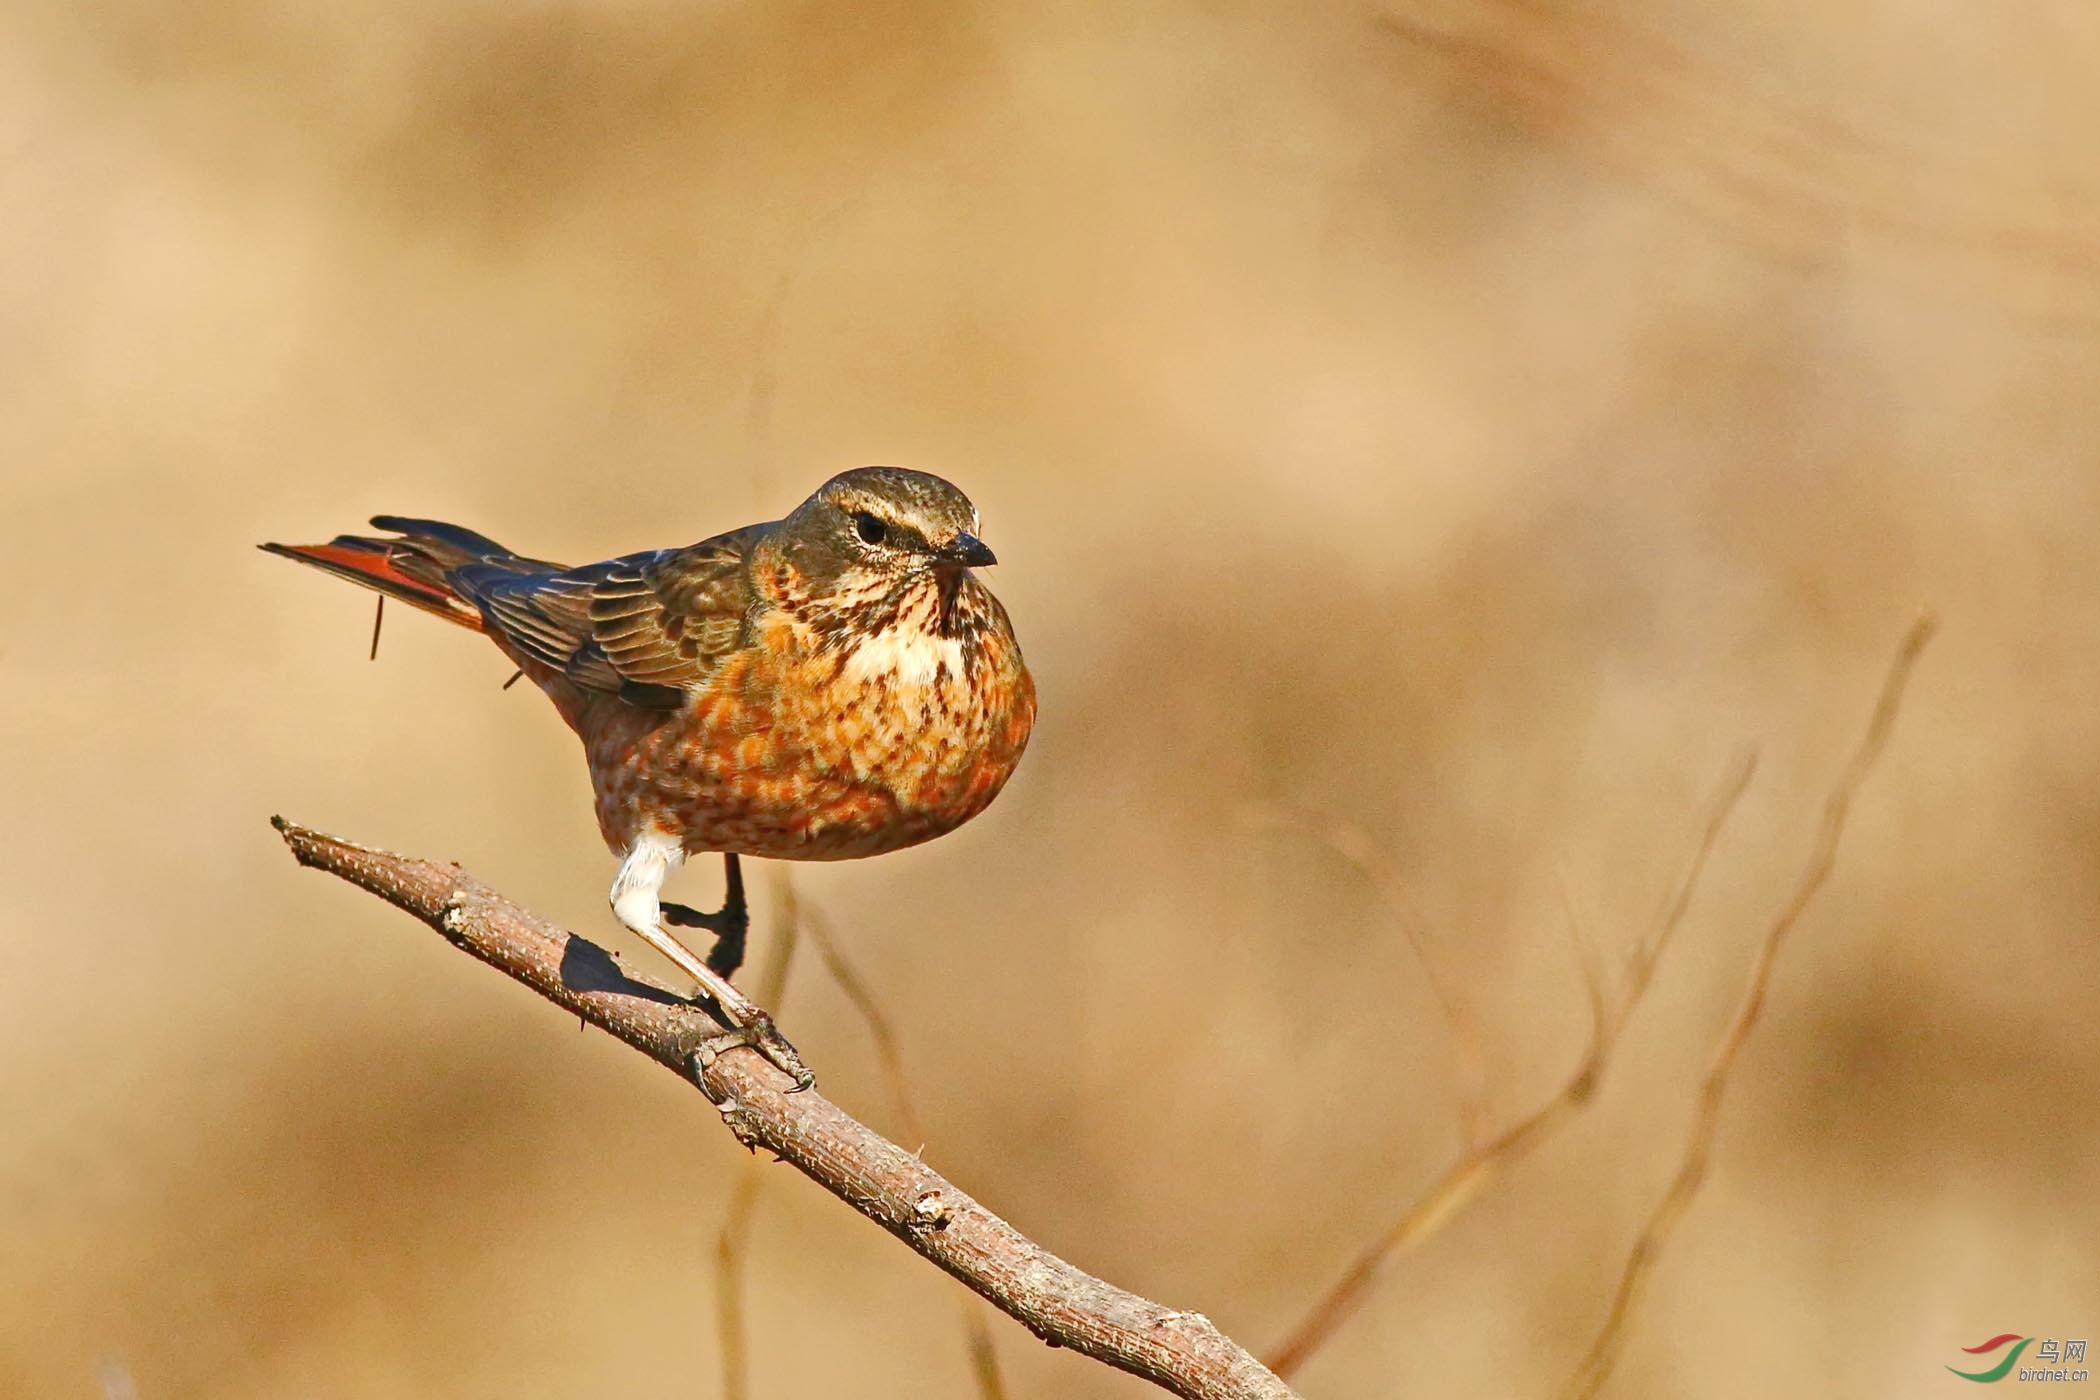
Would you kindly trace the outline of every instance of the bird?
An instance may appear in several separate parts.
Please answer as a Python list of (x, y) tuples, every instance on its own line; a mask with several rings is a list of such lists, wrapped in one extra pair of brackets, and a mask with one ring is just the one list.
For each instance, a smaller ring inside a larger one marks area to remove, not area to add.
[[(1033, 730), (1037, 694), (1007, 613), (975, 571), (998, 562), (980, 536), (979, 512), (962, 490), (935, 474), (875, 465), (836, 474), (783, 518), (727, 531), (686, 547), (649, 550), (575, 568), (522, 556), (476, 532), (440, 521), (381, 515), (370, 521), (384, 536), (340, 535), (327, 544), (259, 546), (393, 598), (487, 636), (543, 692), (583, 743), (601, 836), (620, 863), (608, 896), (616, 919), (693, 979), (727, 1026), (706, 1048), (755, 1047), (804, 1089), (814, 1078), (766, 1013), (732, 985), (749, 927), (739, 857), (832, 861), (885, 854), (947, 834), (987, 809), (1013, 774)], [(726, 890), (722, 910), (707, 914), (660, 898), (666, 880), (690, 855), (723, 854)], [(700, 927), (717, 939), (703, 959), (671, 930)]]

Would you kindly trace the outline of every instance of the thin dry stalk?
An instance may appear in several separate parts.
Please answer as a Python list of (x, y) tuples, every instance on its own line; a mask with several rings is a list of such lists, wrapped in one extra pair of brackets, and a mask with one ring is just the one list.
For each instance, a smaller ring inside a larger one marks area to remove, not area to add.
[(733, 1188), (717, 1240), (716, 1259), (716, 1315), (723, 1400), (746, 1400), (750, 1393), (747, 1330), (747, 1300), (743, 1270), (755, 1209), (762, 1184), (763, 1163), (755, 1158), (746, 1163)]
[(301, 864), (327, 871), (415, 916), (461, 949), (664, 1066), (704, 1093), (740, 1144), (775, 1155), (1045, 1340), (1152, 1382), (1186, 1400), (1291, 1400), (1290, 1388), (1200, 1314), (1169, 1309), (1097, 1279), (1044, 1249), (904, 1149), (858, 1122), (815, 1089), (795, 1093), (790, 1079), (748, 1048), (711, 1055), (705, 1045), (727, 1029), (717, 1018), (661, 985), (629, 974), (609, 952), (525, 910), (457, 867), (359, 846), (279, 819), (273, 822)]
[(901, 1043), (891, 1023), (864, 980), (843, 953), (822, 910), (813, 906), (806, 914), (812, 942), (826, 968), (869, 1029), (881, 1071), (905, 1139), (923, 1148), (923, 1129), (916, 1112), (903, 1063)]
[(1355, 869), (1383, 901), (1410, 944), (1447, 1028), (1451, 1049), (1462, 1145), (1477, 1148), (1489, 1135), (1484, 1044), (1477, 1019), (1468, 1013), (1452, 989), (1452, 979), (1431, 952), (1403, 880), (1389, 857), (1363, 828), (1329, 812), (1282, 802), (1249, 803), (1241, 812), (1244, 820), (1258, 828), (1296, 834), (1318, 844)]
[[(906, 1139), (922, 1151), (926, 1138), (904, 1066), (901, 1041), (866, 981), (844, 952), (825, 913), (813, 907), (808, 911), (808, 925), (812, 939), (825, 966), (868, 1027), (898, 1121)], [(961, 1300), (961, 1318), (972, 1375), (982, 1400), (1005, 1400), (1006, 1393), (995, 1347), (979, 1300), (967, 1297)]]
[(1273, 1371), (1288, 1378), (1362, 1306), (1387, 1265), (1437, 1232), (1495, 1178), (1511, 1169), (1590, 1102), (1623, 1032), (1652, 981), (1653, 972), (1687, 914), (1714, 848), (1755, 772), (1755, 753), (1747, 750), (1737, 757), (1712, 799), (1695, 848), (1653, 931), (1630, 954), (1625, 987), (1616, 999), (1607, 994), (1598, 958), (1570, 919), (1591, 1010), (1591, 1034), (1584, 1056), (1558, 1090), (1529, 1114), (1492, 1139), (1465, 1152), (1421, 1197), (1365, 1247), (1334, 1286), (1315, 1304), (1268, 1360)]
[[(717, 1320), (724, 1400), (746, 1400), (750, 1393), (745, 1272), (753, 1220), (769, 1163), (754, 1156), (745, 1162), (734, 1185), (717, 1241), (716, 1258)], [(783, 1002), (786, 986), (800, 938), (802, 912), (792, 879), (785, 867), (773, 865), (774, 904), (780, 911), (780, 927), (772, 941), (777, 951), (760, 980), (756, 995), (759, 1005), (777, 1009)]]
[(1605, 1323), (1561, 1393), (1570, 1400), (1590, 1400), (1606, 1383), (1625, 1345), (1633, 1316), (1668, 1238), (1693, 1201), (1709, 1168), (1722, 1104), (1729, 1078), (1764, 1009), (1776, 962), (1786, 940), (1833, 871), (1838, 848), (1854, 798), (1886, 746), (1917, 659), (1937, 627), (1929, 615), (1916, 621), (1899, 644), (1860, 744), (1826, 800), (1818, 833), (1797, 885), (1761, 943), (1753, 963), (1742, 1002), (1719, 1041), (1702, 1085), (1690, 1134), (1677, 1172), (1631, 1249)]
[(1635, 946), (1627, 959), (1627, 982), (1617, 1001), (1607, 1040), (1615, 1041), (1646, 994), (1657, 966), (1685, 921), (1707, 865), (1730, 818), (1754, 777), (1758, 759), (1754, 747), (1739, 752), (1710, 802), (1700, 836), (1684, 872), (1658, 916), (1651, 935)]

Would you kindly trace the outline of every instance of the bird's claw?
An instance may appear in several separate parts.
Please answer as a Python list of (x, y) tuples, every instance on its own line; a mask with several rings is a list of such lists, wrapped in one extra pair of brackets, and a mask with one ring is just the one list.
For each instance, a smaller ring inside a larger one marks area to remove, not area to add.
[(814, 1077), (790, 1042), (779, 1032), (771, 1016), (762, 1011), (747, 1014), (740, 1024), (705, 1036), (697, 1042), (693, 1054), (703, 1072), (719, 1056), (734, 1048), (752, 1048), (794, 1081), (790, 1094), (813, 1087)]

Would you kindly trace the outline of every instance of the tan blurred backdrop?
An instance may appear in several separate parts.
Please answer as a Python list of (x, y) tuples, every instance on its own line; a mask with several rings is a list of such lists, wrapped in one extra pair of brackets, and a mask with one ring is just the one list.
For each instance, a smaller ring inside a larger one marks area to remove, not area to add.
[[(1496, 1112), (1534, 1103), (1580, 1054), (1585, 1024), (1565, 906), (1609, 949), (1646, 928), (1732, 751), (1758, 742), (1764, 766), (1605, 1092), (1588, 1117), (1414, 1257), (1299, 1378), (1308, 1396), (1549, 1395), (1599, 1323), (1622, 1256), (1676, 1161), (1698, 1076), (1902, 629), (1924, 607), (1944, 620), (1826, 893), (1788, 953), (1722, 1121), (1717, 1170), (1666, 1258), (1611, 1394), (1647, 1397), (1954, 1394), (1956, 1348), (2001, 1331), (2076, 1337), (2100, 1329), (2100, 944), (2100, 18), (2072, 0), (1940, 8), (1402, 0), (1393, 8), (1240, 4), (268, 4), (13, 0), (0, 13), (0, 880), (0, 1114), (0, 1395), (44, 1397), (714, 1396), (712, 1255), (740, 1154), (693, 1093), (339, 884), (295, 870), (265, 823), (272, 812), (472, 869), (599, 939), (608, 877), (574, 741), (484, 642), (399, 611), (368, 665), (369, 599), (251, 548), (353, 528), (378, 510), (456, 518), (528, 552), (580, 560), (688, 540), (785, 510), (834, 469), (895, 461), (948, 474), (976, 497), (1043, 700), (1035, 746), (1003, 801), (959, 835), (882, 861), (799, 871), (901, 1028), (935, 1164), (1071, 1259), (1266, 1346), (1455, 1149), (1453, 1057), (1417, 960), (1374, 888), (1312, 840), (1249, 826), (1250, 803), (1308, 803), (1362, 826), (1397, 866), (1413, 914), (1484, 1028)], [(760, 1396), (969, 1394), (951, 1283), (785, 1171), (763, 1196), (751, 1250), (753, 1381)], [(835, 1098), (895, 1129), (864, 1026), (813, 959), (796, 968), (782, 1015)], [(1016, 1397), (1150, 1393), (1002, 1324), (996, 1338)], [(719, 877), (703, 865), (672, 892), (706, 905)]]

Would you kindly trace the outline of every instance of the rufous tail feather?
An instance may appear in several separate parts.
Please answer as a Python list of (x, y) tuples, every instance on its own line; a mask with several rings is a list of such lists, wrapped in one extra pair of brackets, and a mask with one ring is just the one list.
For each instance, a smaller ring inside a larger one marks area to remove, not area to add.
[(456, 594), (441, 578), (419, 577), (404, 570), (401, 550), (389, 542), (345, 535), (328, 544), (308, 545), (261, 544), (261, 550), (294, 559), (477, 631), (487, 631), (479, 609)]

